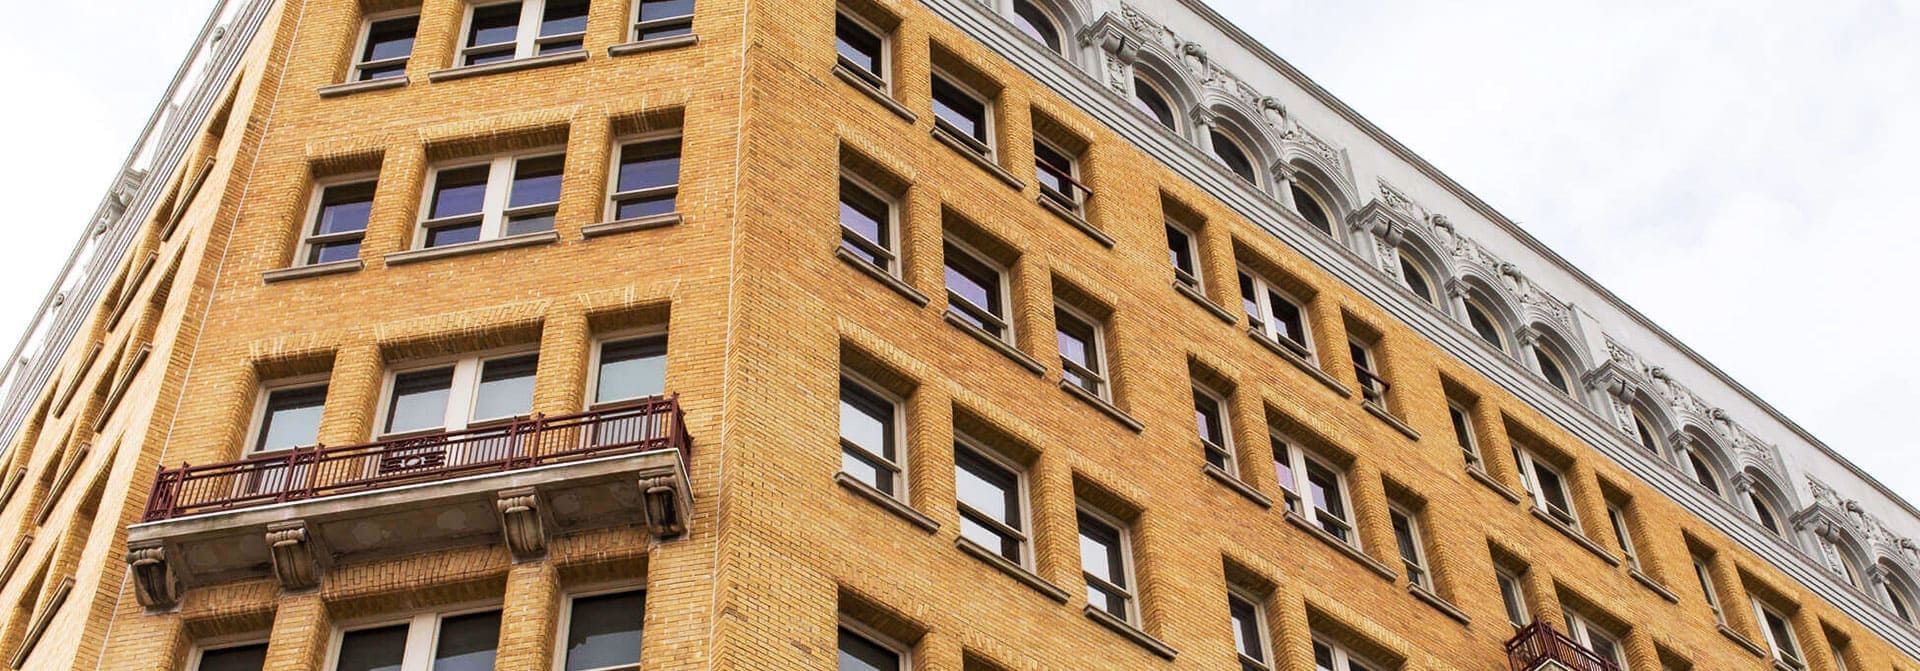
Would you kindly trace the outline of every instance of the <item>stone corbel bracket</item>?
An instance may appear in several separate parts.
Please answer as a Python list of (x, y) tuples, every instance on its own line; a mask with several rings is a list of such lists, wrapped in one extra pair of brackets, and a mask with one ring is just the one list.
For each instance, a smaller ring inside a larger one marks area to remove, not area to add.
[(642, 475), (638, 481), (642, 496), (643, 515), (649, 530), (656, 540), (664, 540), (678, 537), (686, 532), (692, 508), (691, 496), (684, 482), (676, 474)]
[(177, 607), (183, 591), (183, 586), (169, 563), (164, 546), (157, 542), (129, 545), (126, 559), (130, 566), (135, 594), (139, 603), (148, 610), (163, 611)]
[(546, 512), (544, 503), (537, 490), (531, 487), (502, 490), (497, 494), (496, 503), (504, 540), (517, 561), (526, 561), (538, 559), (546, 555), (548, 544), (548, 530), (552, 527), (545, 518)]
[(289, 520), (268, 525), (265, 535), (273, 572), (283, 589), (290, 591), (301, 591), (315, 588), (319, 585), (326, 553), (316, 548), (316, 543), (304, 520)]
[(1362, 239), (1367, 241), (1376, 270), (1386, 276), (1395, 278), (1399, 277), (1398, 260), (1398, 248), (1404, 237), (1414, 230), (1416, 221), (1404, 213), (1375, 198), (1348, 217), (1350, 227), (1354, 233), (1367, 233), (1364, 239), (1356, 235), (1356, 244)]

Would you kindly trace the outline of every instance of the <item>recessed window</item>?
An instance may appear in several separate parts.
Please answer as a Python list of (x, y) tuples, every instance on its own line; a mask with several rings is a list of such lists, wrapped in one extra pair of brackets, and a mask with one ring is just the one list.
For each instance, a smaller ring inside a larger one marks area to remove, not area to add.
[(407, 668), (429, 668), (435, 671), (487, 671), (494, 667), (502, 613), (496, 609), (479, 612), (443, 615), (429, 613), (391, 624), (348, 630), (340, 635), (335, 653), (334, 671), (386, 671)]
[(1343, 646), (1315, 635), (1312, 642), (1312, 649), (1316, 668), (1320, 671), (1373, 671), (1386, 668), (1373, 665)]
[(905, 671), (908, 667), (908, 648), (866, 627), (844, 620), (838, 630), (837, 650), (838, 654), (837, 671)]
[(1575, 642), (1602, 659), (1612, 663), (1615, 668), (1625, 668), (1626, 664), (1620, 636), (1606, 630), (1571, 610), (1562, 610), (1567, 623), (1568, 634)]
[(1230, 171), (1250, 183), (1258, 185), (1258, 178), (1254, 162), (1251, 158), (1251, 154), (1243, 144), (1229, 134), (1216, 129), (1209, 131), (1210, 140), (1214, 156)]
[(1133, 586), (1130, 544), (1125, 526), (1105, 515), (1084, 507), (1078, 513), (1078, 523), (1081, 563), (1090, 605), (1124, 621), (1135, 622), (1136, 607)]
[(1263, 277), (1243, 268), (1239, 273), (1239, 286), (1244, 309), (1253, 328), (1273, 342), (1302, 358), (1311, 361), (1315, 358), (1311, 349), (1306, 314), (1301, 302), (1294, 299)]
[(1008, 306), (1010, 299), (1005, 272), (997, 265), (963, 247), (958, 243), (950, 241), (944, 246), (945, 268), (945, 281), (949, 296), (949, 312), (994, 338), (1012, 342), (1012, 326), (1009, 320)]
[(1229, 421), (1226, 414), (1226, 403), (1220, 395), (1196, 384), (1192, 391), (1197, 435), (1202, 445), (1206, 463), (1228, 473), (1236, 473), (1235, 460), (1232, 453)]
[(523, 157), (499, 157), (483, 163), (438, 168), (434, 171), (425, 214), (416, 243), (417, 247), (428, 248), (551, 231), (558, 207), (564, 163), (563, 153)]
[(936, 125), (979, 155), (990, 158), (992, 153), (992, 137), (990, 108), (985, 98), (956, 83), (948, 77), (936, 73), (932, 79), (932, 103)]
[(1031, 565), (1028, 541), (1023, 471), (1013, 464), (983, 449), (975, 447), (963, 440), (956, 443), (956, 496), (961, 522), (960, 535), (1017, 565), (1026, 566)]
[(1755, 597), (1753, 604), (1757, 618), (1762, 625), (1762, 632), (1774, 659), (1794, 669), (1804, 669), (1805, 665), (1801, 657), (1799, 642), (1787, 618)]
[(1092, 192), (1079, 181), (1079, 162), (1075, 156), (1036, 136), (1034, 145), (1036, 168), (1036, 180), (1040, 187), (1040, 195), (1071, 212), (1079, 212), (1086, 198)]
[(1726, 621), (1725, 615), (1713, 578), (1711, 571), (1706, 560), (1698, 556), (1693, 556), (1692, 561), (1693, 569), (1704, 599), (1717, 622), (1724, 625)]
[(1686, 450), (1686, 458), (1698, 484), (1716, 496), (1722, 495), (1721, 479), (1716, 469), (1700, 456), (1697, 448)]
[(1783, 531), (1779, 523), (1779, 519), (1771, 503), (1763, 496), (1757, 493), (1749, 493), (1748, 498), (1753, 510), (1755, 521), (1768, 531), (1776, 536), (1782, 536)]
[(1357, 379), (1361, 387), (1364, 401), (1382, 407), (1391, 384), (1380, 374), (1372, 346), (1358, 340), (1349, 339), (1349, 352)]
[(1063, 54), (1063, 39), (1060, 24), (1051, 13), (1031, 0), (1014, 0), (1012, 4), (1015, 25), (1022, 33), (1046, 46), (1049, 50)]
[(310, 265), (357, 259), (370, 218), (376, 183), (371, 180), (322, 185), (315, 194), (313, 210), (296, 258), (300, 264)]
[(1636, 437), (1639, 443), (1643, 448), (1657, 456), (1665, 453), (1663, 441), (1659, 437), (1659, 433), (1652, 427), (1656, 426), (1638, 407), (1634, 407), (1631, 412)]
[(531, 411), (534, 376), (538, 355), (533, 352), (490, 357), (468, 357), (451, 363), (396, 372), (391, 376), (382, 434), (390, 436), (442, 430), (452, 431), (526, 416)]
[(695, 0), (635, 0), (632, 34), (632, 40), (638, 42), (664, 38), (691, 35)]
[(266, 656), (267, 644), (263, 642), (204, 650), (199, 653), (199, 661), (195, 667), (196, 671), (263, 671)]
[(1496, 581), (1505, 614), (1511, 626), (1517, 630), (1528, 626), (1531, 622), (1525, 585), (1516, 573), (1496, 567)]
[(1475, 298), (1469, 296), (1464, 302), (1468, 324), (1473, 330), (1484, 342), (1502, 351), (1506, 350), (1506, 339), (1498, 321), (1494, 319), (1489, 311)]
[(1065, 305), (1057, 305), (1055, 311), (1056, 339), (1062, 362), (1062, 374), (1063, 380), (1102, 399), (1110, 399), (1103, 329), (1099, 321)]
[(843, 175), (839, 187), (839, 219), (842, 229), (842, 248), (857, 257), (891, 274), (898, 273), (896, 208), (891, 200), (883, 195), (884, 191), (854, 177)]
[(1423, 536), (1418, 517), (1411, 510), (1398, 506), (1392, 506), (1389, 510), (1390, 523), (1395, 536), (1397, 548), (1408, 577), (1409, 583), (1429, 590), (1433, 589), (1432, 579), (1427, 561)]
[(631, 590), (619, 592), (570, 596), (561, 630), (564, 635), (560, 654), (562, 671), (635, 671), (640, 668), (642, 643), (642, 626), (645, 608), (645, 591)]
[(1837, 545), (1822, 540), (1821, 541), (1837, 560), (1842, 578), (1851, 586), (1864, 589), (1863, 572), (1851, 552)]
[(1540, 375), (1549, 385), (1565, 394), (1572, 395), (1574, 392), (1567, 374), (1567, 368), (1561, 361), (1559, 356), (1548, 348), (1540, 345), (1535, 345), (1533, 349)]
[(1294, 203), (1295, 212), (1317, 229), (1331, 236), (1336, 234), (1329, 212), (1324, 203), (1317, 194), (1301, 185), (1296, 180), (1288, 184)]
[(467, 66), (501, 62), (541, 55), (580, 50), (583, 46), (588, 4), (587, 0), (528, 0), (524, 1), (471, 6), (460, 52), (460, 65)]
[(318, 431), (323, 412), (327, 389), (326, 383), (267, 388), (262, 393), (255, 439), (250, 446), (250, 452), (266, 452), (315, 445), (318, 440)]
[(616, 153), (613, 190), (609, 197), (609, 221), (616, 221), (670, 214), (677, 210), (678, 177), (681, 163), (681, 138), (676, 136), (630, 141), (622, 144)]
[(1198, 290), (1202, 283), (1199, 265), (1199, 253), (1195, 236), (1186, 229), (1173, 223), (1169, 220), (1165, 225), (1170, 265), (1173, 267), (1176, 281)]
[(1899, 619), (1910, 625), (1916, 624), (1914, 612), (1907, 596), (1903, 594), (1902, 588), (1895, 586), (1890, 579), (1885, 588), (1885, 595), (1890, 608)]
[(836, 47), (839, 62), (865, 82), (882, 91), (887, 91), (890, 65), (887, 56), (885, 31), (878, 30), (869, 23), (844, 11), (836, 13), (835, 25)]
[(1638, 570), (1641, 565), (1628, 521), (1627, 514), (1623, 508), (1610, 502), (1607, 506), (1607, 513), (1612, 530), (1630, 568)]
[(1578, 528), (1580, 523), (1571, 503), (1571, 496), (1561, 471), (1538, 458), (1529, 451), (1522, 450), (1516, 446), (1514, 450), (1515, 461), (1519, 467), (1523, 483), (1535, 506), (1554, 519), (1566, 525)]
[(611, 339), (601, 342), (597, 350), (592, 385), (593, 407), (663, 395), (665, 388), (664, 376), (668, 341), (664, 334)]
[(1343, 542), (1359, 547), (1360, 539), (1353, 531), (1355, 523), (1344, 469), (1306, 450), (1295, 442), (1281, 439), (1276, 435), (1274, 442), (1276, 469), (1290, 500), (1290, 508), (1317, 527)]
[(901, 422), (901, 404), (855, 379), (843, 376), (840, 386), (840, 440), (843, 454), (842, 471), (875, 489), (892, 496), (904, 496), (904, 472), (900, 464)]
[(1241, 671), (1269, 671), (1269, 637), (1259, 600), (1231, 591), (1228, 596), (1229, 612), (1234, 635), (1235, 649), (1239, 656)]
[(1430, 304), (1437, 304), (1433, 281), (1421, 265), (1410, 257), (1405, 251), (1398, 253), (1398, 264), (1403, 283), (1409, 289), (1426, 302)]
[(1135, 107), (1152, 118), (1168, 130), (1178, 132), (1179, 126), (1174, 108), (1170, 101), (1171, 97), (1167, 95), (1161, 87), (1144, 77), (1136, 76), (1133, 80), (1133, 100)]
[(350, 81), (367, 81), (404, 76), (416, 36), (419, 19), (417, 14), (368, 19), (365, 24)]
[(1482, 462), (1474, 431), (1471, 424), (1470, 413), (1458, 405), (1449, 402), (1448, 413), (1450, 422), (1457, 445), (1462, 451), (1467, 465), (1471, 468), (1482, 468)]

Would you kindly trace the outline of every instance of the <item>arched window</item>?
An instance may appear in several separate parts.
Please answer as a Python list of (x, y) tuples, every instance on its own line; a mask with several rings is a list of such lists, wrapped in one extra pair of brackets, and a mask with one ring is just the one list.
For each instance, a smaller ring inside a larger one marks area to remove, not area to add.
[(1687, 450), (1686, 455), (1697, 483), (1717, 496), (1721, 496), (1723, 491), (1719, 475), (1708, 462), (1697, 453), (1697, 448), (1693, 450)]
[(1470, 296), (1464, 300), (1467, 321), (1469, 325), (1481, 339), (1497, 349), (1506, 350), (1505, 336), (1502, 329), (1489, 311), (1476, 299)]
[(1909, 625), (1920, 624), (1916, 619), (1908, 598), (1904, 595), (1902, 590), (1889, 579), (1885, 587), (1887, 601), (1894, 614)]
[(1438, 304), (1434, 290), (1434, 284), (1419, 262), (1410, 257), (1405, 250), (1398, 252), (1398, 263), (1404, 285), (1430, 304)]
[(1849, 584), (1855, 587), (1864, 589), (1865, 584), (1862, 571), (1850, 552), (1845, 548), (1838, 545), (1830, 545), (1838, 559), (1841, 566), (1842, 576)]
[(1535, 345), (1533, 349), (1540, 374), (1550, 385), (1568, 395), (1572, 395), (1573, 391), (1567, 371), (1567, 367), (1563, 364), (1560, 358), (1547, 347), (1542, 345)]
[(1053, 51), (1064, 55), (1061, 23), (1050, 12), (1031, 0), (1013, 0), (1013, 22), (1027, 36), (1043, 44)]
[(1640, 408), (1636, 407), (1632, 409), (1632, 419), (1637, 438), (1642, 447), (1656, 455), (1664, 454), (1664, 445), (1653, 423)]
[(1226, 132), (1216, 129), (1209, 132), (1214, 156), (1232, 172), (1253, 184), (1259, 184), (1254, 162), (1245, 145)]
[(1135, 107), (1153, 118), (1166, 128), (1178, 132), (1179, 126), (1172, 99), (1162, 87), (1147, 78), (1136, 75), (1133, 82), (1133, 100)]
[(1295, 211), (1305, 220), (1323, 232), (1329, 235), (1335, 235), (1334, 227), (1328, 210), (1318, 194), (1309, 189), (1302, 186), (1297, 180), (1290, 184), (1291, 194), (1293, 198)]
[(1779, 518), (1772, 505), (1765, 497), (1756, 492), (1751, 492), (1748, 497), (1754, 510), (1755, 521), (1757, 522), (1775, 536), (1783, 536), (1783, 531), (1779, 523)]

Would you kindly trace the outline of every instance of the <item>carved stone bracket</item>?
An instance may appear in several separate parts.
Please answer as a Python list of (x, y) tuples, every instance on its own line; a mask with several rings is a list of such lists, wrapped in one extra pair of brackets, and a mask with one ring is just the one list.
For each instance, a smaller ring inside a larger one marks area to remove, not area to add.
[(1083, 46), (1099, 46), (1104, 74), (1103, 81), (1114, 92), (1122, 96), (1130, 96), (1132, 68), (1138, 56), (1142, 42), (1140, 37), (1130, 28), (1125, 19), (1114, 12), (1108, 12), (1079, 33), (1078, 39)]
[(128, 547), (127, 560), (130, 566), (137, 600), (143, 607), (153, 610), (164, 610), (178, 606), (183, 588), (167, 559), (164, 547), (156, 543)]
[(643, 497), (643, 512), (648, 526), (654, 536), (659, 539), (671, 538), (684, 533), (687, 527), (688, 501), (677, 478), (669, 475), (640, 477), (639, 484)]
[(1370, 247), (1376, 270), (1389, 277), (1399, 277), (1398, 248), (1404, 236), (1408, 235), (1415, 223), (1411, 217), (1376, 198), (1349, 216), (1349, 227), (1356, 233), (1366, 233), (1365, 239)]
[(321, 566), (305, 522), (300, 519), (270, 524), (267, 528), (265, 535), (274, 574), (284, 589), (294, 591), (310, 589), (318, 586), (321, 574)]
[(498, 491), (496, 502), (505, 542), (517, 560), (528, 560), (540, 558), (546, 554), (547, 546), (546, 526), (541, 515), (541, 504), (539, 494), (532, 487)]

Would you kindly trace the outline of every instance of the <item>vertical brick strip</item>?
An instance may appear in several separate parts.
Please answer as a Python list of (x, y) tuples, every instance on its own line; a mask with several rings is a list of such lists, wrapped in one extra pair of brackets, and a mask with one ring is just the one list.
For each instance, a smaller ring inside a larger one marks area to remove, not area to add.
[(325, 604), (317, 592), (293, 595), (284, 594), (279, 598), (270, 637), (264, 668), (279, 671), (319, 671), (324, 662), (331, 635), (331, 625)]
[(561, 598), (559, 579), (553, 566), (548, 560), (514, 565), (509, 572), (503, 601), (501, 630), (495, 668), (499, 671), (546, 668), (553, 658)]

